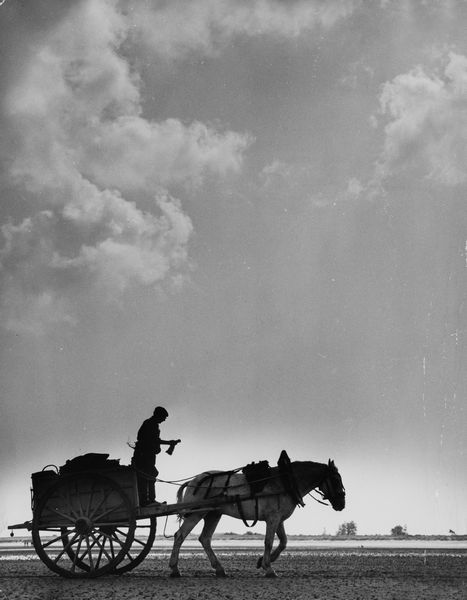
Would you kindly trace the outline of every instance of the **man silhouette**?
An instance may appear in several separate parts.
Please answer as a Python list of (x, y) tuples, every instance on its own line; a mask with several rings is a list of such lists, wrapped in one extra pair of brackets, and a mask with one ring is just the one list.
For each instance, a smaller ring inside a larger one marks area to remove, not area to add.
[(144, 421), (138, 431), (137, 438), (132, 459), (132, 465), (137, 469), (137, 478), (140, 506), (144, 506), (151, 503), (155, 502), (155, 478), (159, 475), (155, 465), (156, 461), (156, 455), (161, 452), (161, 445), (168, 445), (167, 453), (172, 454), (174, 447), (181, 440), (162, 440), (160, 437), (160, 430), (159, 425), (167, 419), (168, 413), (165, 408), (159, 406), (155, 408), (152, 416)]

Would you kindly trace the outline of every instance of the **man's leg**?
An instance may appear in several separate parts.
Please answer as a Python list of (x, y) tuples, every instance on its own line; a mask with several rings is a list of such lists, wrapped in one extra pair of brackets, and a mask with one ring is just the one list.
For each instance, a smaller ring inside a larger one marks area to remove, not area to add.
[(146, 460), (144, 456), (136, 455), (132, 457), (132, 466), (136, 469), (139, 504), (141, 506), (148, 504), (151, 500), (148, 484), (150, 483), (145, 475), (152, 472), (152, 464)]
[(158, 475), (158, 471), (155, 466), (155, 456), (150, 469), (148, 464), (148, 474), (152, 475), (153, 477), (147, 479), (147, 490), (148, 498), (149, 502), (155, 502), (156, 497), (155, 490), (155, 479)]
[(150, 479), (146, 479), (146, 485), (148, 502), (150, 503), (155, 501), (155, 483), (154, 481)]

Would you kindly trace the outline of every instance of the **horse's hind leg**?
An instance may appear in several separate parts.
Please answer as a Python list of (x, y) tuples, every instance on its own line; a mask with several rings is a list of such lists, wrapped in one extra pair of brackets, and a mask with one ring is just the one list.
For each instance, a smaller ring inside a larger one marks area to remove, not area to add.
[(170, 577), (180, 577), (180, 572), (178, 566), (179, 552), (182, 544), (186, 537), (201, 519), (204, 515), (197, 513), (192, 514), (184, 517), (182, 525), (174, 535), (174, 542), (172, 551), (169, 562), (169, 566), (171, 570)]
[(216, 512), (209, 512), (204, 518), (205, 523), (202, 531), (199, 537), (199, 540), (203, 547), (210, 561), (212, 567), (215, 569), (217, 577), (225, 577), (226, 575), (224, 568), (218, 559), (212, 548), (211, 543), (212, 537), (222, 515)]
[[(282, 521), (277, 528), (276, 532), (279, 539), (279, 543), (277, 547), (271, 552), (270, 559), (271, 563), (275, 561), (286, 547), (287, 543), (287, 536), (285, 531), (284, 522)], [(257, 568), (261, 568), (263, 561), (263, 557), (259, 557), (257, 564)]]

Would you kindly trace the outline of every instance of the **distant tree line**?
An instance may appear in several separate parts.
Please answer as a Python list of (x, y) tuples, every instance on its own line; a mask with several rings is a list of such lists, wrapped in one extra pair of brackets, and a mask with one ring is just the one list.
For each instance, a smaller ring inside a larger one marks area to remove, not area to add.
[[(357, 533), (357, 526), (354, 520), (345, 522), (340, 525), (336, 533), (336, 536), (355, 536)], [(403, 537), (408, 535), (407, 530), (407, 526), (397, 525), (391, 529), (391, 536), (396, 537)]]
[(407, 530), (407, 526), (395, 525), (391, 530), (391, 535), (394, 537), (401, 537), (406, 536), (408, 535)]
[(350, 522), (345, 522), (340, 525), (336, 533), (337, 536), (353, 536), (357, 534), (357, 526), (355, 522), (353, 521), (348, 521)]

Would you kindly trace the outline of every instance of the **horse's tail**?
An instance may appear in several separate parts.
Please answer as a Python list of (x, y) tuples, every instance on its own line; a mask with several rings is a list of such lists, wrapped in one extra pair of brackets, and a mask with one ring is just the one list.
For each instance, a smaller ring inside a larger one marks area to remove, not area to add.
[(188, 485), (190, 482), (188, 481), (186, 482), (180, 486), (177, 492), (177, 503), (180, 503), (182, 500), (185, 489)]
[[(181, 503), (182, 501), (185, 490), (190, 483), (190, 481), (186, 482), (180, 486), (177, 492), (177, 503)], [(177, 517), (177, 521), (181, 522), (182, 520), (186, 515), (180, 514)]]

